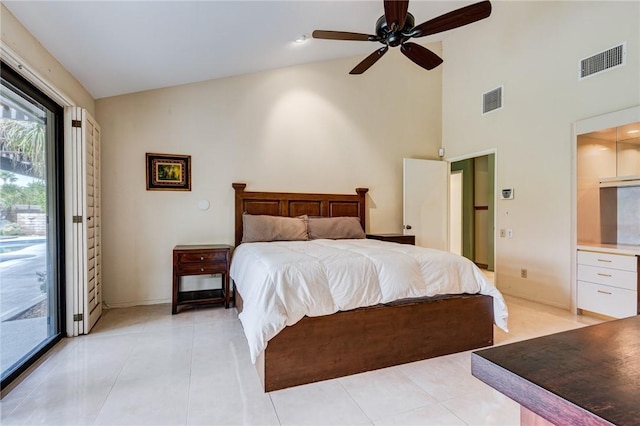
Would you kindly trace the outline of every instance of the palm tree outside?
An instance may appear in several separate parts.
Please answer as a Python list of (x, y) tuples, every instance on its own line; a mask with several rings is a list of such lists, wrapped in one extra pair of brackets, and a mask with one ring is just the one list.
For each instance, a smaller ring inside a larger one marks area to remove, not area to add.
[(46, 209), (46, 144), (45, 125), (36, 121), (24, 121), (6, 117), (1, 117), (0, 122), (0, 158), (2, 167), (0, 171), (0, 222), (0, 235), (20, 235), (25, 233), (17, 223), (17, 212), (20, 210), (27, 213), (34, 212), (44, 213)]

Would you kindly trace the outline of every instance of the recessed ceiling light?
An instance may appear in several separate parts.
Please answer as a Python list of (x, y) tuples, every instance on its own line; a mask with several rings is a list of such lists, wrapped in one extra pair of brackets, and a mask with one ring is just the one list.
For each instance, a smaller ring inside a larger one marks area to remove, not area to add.
[(303, 34), (293, 41), (298, 44), (304, 43), (305, 42), (309, 40), (309, 36), (307, 34)]
[(636, 129), (628, 131), (627, 130), (627, 134), (633, 134), (640, 133), (640, 130)]

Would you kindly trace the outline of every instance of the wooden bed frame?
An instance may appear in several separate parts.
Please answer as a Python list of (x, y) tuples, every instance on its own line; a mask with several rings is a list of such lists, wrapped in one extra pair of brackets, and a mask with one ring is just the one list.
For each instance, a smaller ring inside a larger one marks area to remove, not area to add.
[[(294, 325), (287, 327), (268, 342), (268, 346), (255, 363), (266, 392), (444, 355), (493, 345), (493, 301), (491, 296), (463, 294), (404, 300), (317, 317), (305, 317)], [(242, 239), (242, 213), (295, 217), (301, 215), (332, 217), (345, 216), (359, 217), (365, 231), (365, 199), (368, 188), (356, 188), (356, 195), (318, 194), (270, 192), (247, 192), (245, 183), (232, 183), (235, 190), (235, 241), (238, 246)], [(242, 312), (242, 296), (234, 290), (237, 311)]]

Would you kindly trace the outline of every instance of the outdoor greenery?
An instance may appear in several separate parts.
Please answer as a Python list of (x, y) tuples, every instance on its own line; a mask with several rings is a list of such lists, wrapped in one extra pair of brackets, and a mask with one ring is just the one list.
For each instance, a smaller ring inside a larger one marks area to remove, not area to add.
[(16, 223), (15, 210), (17, 205), (39, 206), (41, 212), (46, 212), (46, 163), (45, 159), (46, 149), (45, 126), (41, 123), (30, 121), (21, 121), (5, 118), (0, 118), (0, 140), (1, 154), (3, 158), (13, 162), (17, 170), (23, 168), (27, 174), (37, 179), (23, 187), (15, 183), (19, 180), (14, 172), (6, 170), (0, 170), (0, 218), (10, 223), (0, 230), (0, 234), (9, 235), (15, 235), (20, 234), (20, 229)]
[(30, 172), (33, 176), (41, 179), (45, 179), (46, 168), (45, 155), (46, 149), (45, 126), (41, 123), (33, 121), (21, 121), (5, 118), (0, 118), (0, 144), (2, 148), (2, 155), (6, 157), (11, 158), (16, 162), (26, 163), (30, 165)]
[(26, 235), (26, 232), (16, 223), (10, 223), (1, 228), (0, 231), (0, 236), (21, 236)]
[(46, 210), (46, 187), (44, 182), (40, 180), (30, 183), (26, 186), (19, 186), (15, 184), (16, 178), (13, 173), (5, 171), (0, 171), (0, 179), (2, 179), (2, 184), (0, 184), (0, 211), (2, 215), (0, 218), (12, 222), (0, 229), (0, 235), (21, 235), (21, 228), (16, 224), (15, 209), (16, 205), (38, 206), (43, 214)]
[(19, 186), (14, 183), (16, 180), (15, 174), (5, 171), (0, 171), (0, 178), (3, 182), (0, 186), (0, 206), (5, 210), (10, 209), (16, 205), (21, 204), (19, 205), (39, 206), (43, 212), (46, 210), (46, 187), (44, 181), (38, 180), (30, 183), (25, 186)]

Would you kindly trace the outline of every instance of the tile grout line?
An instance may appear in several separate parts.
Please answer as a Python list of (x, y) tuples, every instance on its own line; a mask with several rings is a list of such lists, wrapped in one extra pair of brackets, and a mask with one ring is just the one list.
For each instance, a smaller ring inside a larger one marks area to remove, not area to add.
[(189, 370), (189, 380), (187, 388), (187, 403), (185, 421), (185, 425), (188, 425), (191, 412), (191, 392), (193, 369), (193, 361), (195, 350), (194, 352), (195, 330), (195, 324), (191, 324), (192, 329), (191, 344), (190, 353), (191, 351)]
[(345, 387), (340, 379), (341, 378), (337, 378), (338, 383), (342, 388), (351, 400), (360, 410), (369, 421), (371, 425), (375, 425), (375, 424), (374, 420), (370, 418), (364, 410), (357, 402), (350, 393)]
[[(138, 344), (139, 340), (134, 340), (135, 344), (131, 345), (129, 352), (125, 358), (114, 379), (104, 399), (101, 404), (99, 409), (91, 425), (96, 425), (100, 416), (103, 411), (105, 406), (117, 383), (124, 369), (128, 362), (131, 358), (135, 348)], [(148, 322), (150, 315), (151, 314), (147, 314), (144, 323)], [(133, 333), (128, 333), (131, 334), (142, 334), (143, 327), (140, 331)], [(123, 334), (119, 336), (126, 336), (127, 334)], [(115, 335), (116, 339), (119, 335)]]
[(272, 398), (272, 392), (268, 392), (269, 399), (273, 408), (275, 414), (279, 424), (282, 425), (282, 422), (278, 413), (278, 411), (275, 406), (274, 402)]

